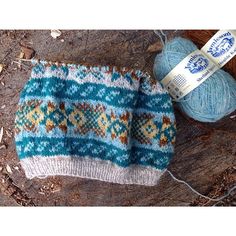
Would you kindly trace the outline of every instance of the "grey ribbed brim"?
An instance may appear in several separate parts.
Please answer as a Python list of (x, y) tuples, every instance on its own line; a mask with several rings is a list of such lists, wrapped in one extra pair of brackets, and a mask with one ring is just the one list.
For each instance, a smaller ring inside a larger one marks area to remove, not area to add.
[(152, 186), (157, 184), (159, 179), (165, 171), (149, 167), (137, 165), (132, 165), (128, 167), (121, 167), (111, 162), (97, 159), (85, 158), (62, 156), (44, 157), (40, 156), (36, 156), (32, 157), (21, 159), (21, 164), (26, 174), (27, 178), (42, 177), (53, 176), (58, 175), (67, 176), (71, 176), (94, 179), (115, 183), (124, 184), (134, 184)]

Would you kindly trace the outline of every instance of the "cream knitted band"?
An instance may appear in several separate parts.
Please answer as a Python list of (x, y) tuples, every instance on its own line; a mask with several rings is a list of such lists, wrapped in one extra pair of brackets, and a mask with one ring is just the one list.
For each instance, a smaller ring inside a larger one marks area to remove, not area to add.
[(150, 185), (148, 186), (156, 185), (159, 179), (166, 170), (160, 170), (150, 167), (146, 167), (138, 165), (133, 165), (132, 168), (124, 168), (114, 164), (111, 162), (97, 159), (95, 160), (88, 157), (83, 158), (77, 157), (60, 156), (50, 157), (46, 157), (37, 156), (29, 158), (25, 158), (21, 160), (21, 164), (25, 171), (26, 175), (29, 179), (36, 177), (52, 176), (56, 175), (71, 176), (87, 178), (122, 184), (129, 184)]

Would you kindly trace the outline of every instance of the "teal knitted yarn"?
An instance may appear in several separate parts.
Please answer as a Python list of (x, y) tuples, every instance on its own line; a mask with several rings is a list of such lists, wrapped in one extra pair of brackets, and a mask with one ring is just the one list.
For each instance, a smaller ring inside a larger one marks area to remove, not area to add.
[[(233, 112), (236, 108), (236, 80), (228, 73), (221, 69), (217, 71), (199, 86), (192, 91), (184, 97), (179, 100), (178, 105), (183, 112), (194, 119), (203, 122), (215, 122), (219, 120), (225, 116)], [(177, 37), (165, 44), (165, 45), (161, 53), (156, 56), (154, 64), (154, 74), (157, 80), (161, 81), (168, 73), (188, 55), (197, 49), (197, 47), (194, 43), (189, 40), (179, 37)]]

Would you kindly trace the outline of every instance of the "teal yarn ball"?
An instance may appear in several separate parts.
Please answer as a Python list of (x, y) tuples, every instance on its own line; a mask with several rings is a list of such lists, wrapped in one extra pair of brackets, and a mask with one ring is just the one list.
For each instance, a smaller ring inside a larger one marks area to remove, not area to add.
[[(181, 110), (185, 113), (190, 117), (196, 120), (203, 122), (215, 122), (219, 120), (225, 116), (235, 111), (236, 107), (236, 80), (228, 73), (221, 69), (216, 71), (216, 72), (200, 85), (184, 97), (180, 99), (177, 103)], [(156, 56), (154, 64), (154, 75), (156, 79), (160, 81), (180, 62), (188, 55), (197, 49), (198, 49), (196, 45), (189, 40), (179, 37), (177, 37), (170, 41), (165, 44), (163, 49), (161, 53)]]

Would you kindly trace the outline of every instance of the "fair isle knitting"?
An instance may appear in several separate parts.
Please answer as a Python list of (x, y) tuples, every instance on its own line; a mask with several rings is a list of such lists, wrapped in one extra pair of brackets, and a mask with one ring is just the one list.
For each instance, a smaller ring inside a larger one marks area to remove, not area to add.
[(173, 154), (176, 130), (175, 121), (171, 99), (165, 89), (155, 80), (147, 74), (140, 71), (106, 66), (98, 67), (71, 64), (67, 65), (48, 64), (40, 60), (32, 69), (31, 76), (21, 93), (15, 120), (15, 137), (17, 152), (22, 166), (28, 178), (57, 175), (76, 176), (123, 184), (155, 185), (165, 170)]

